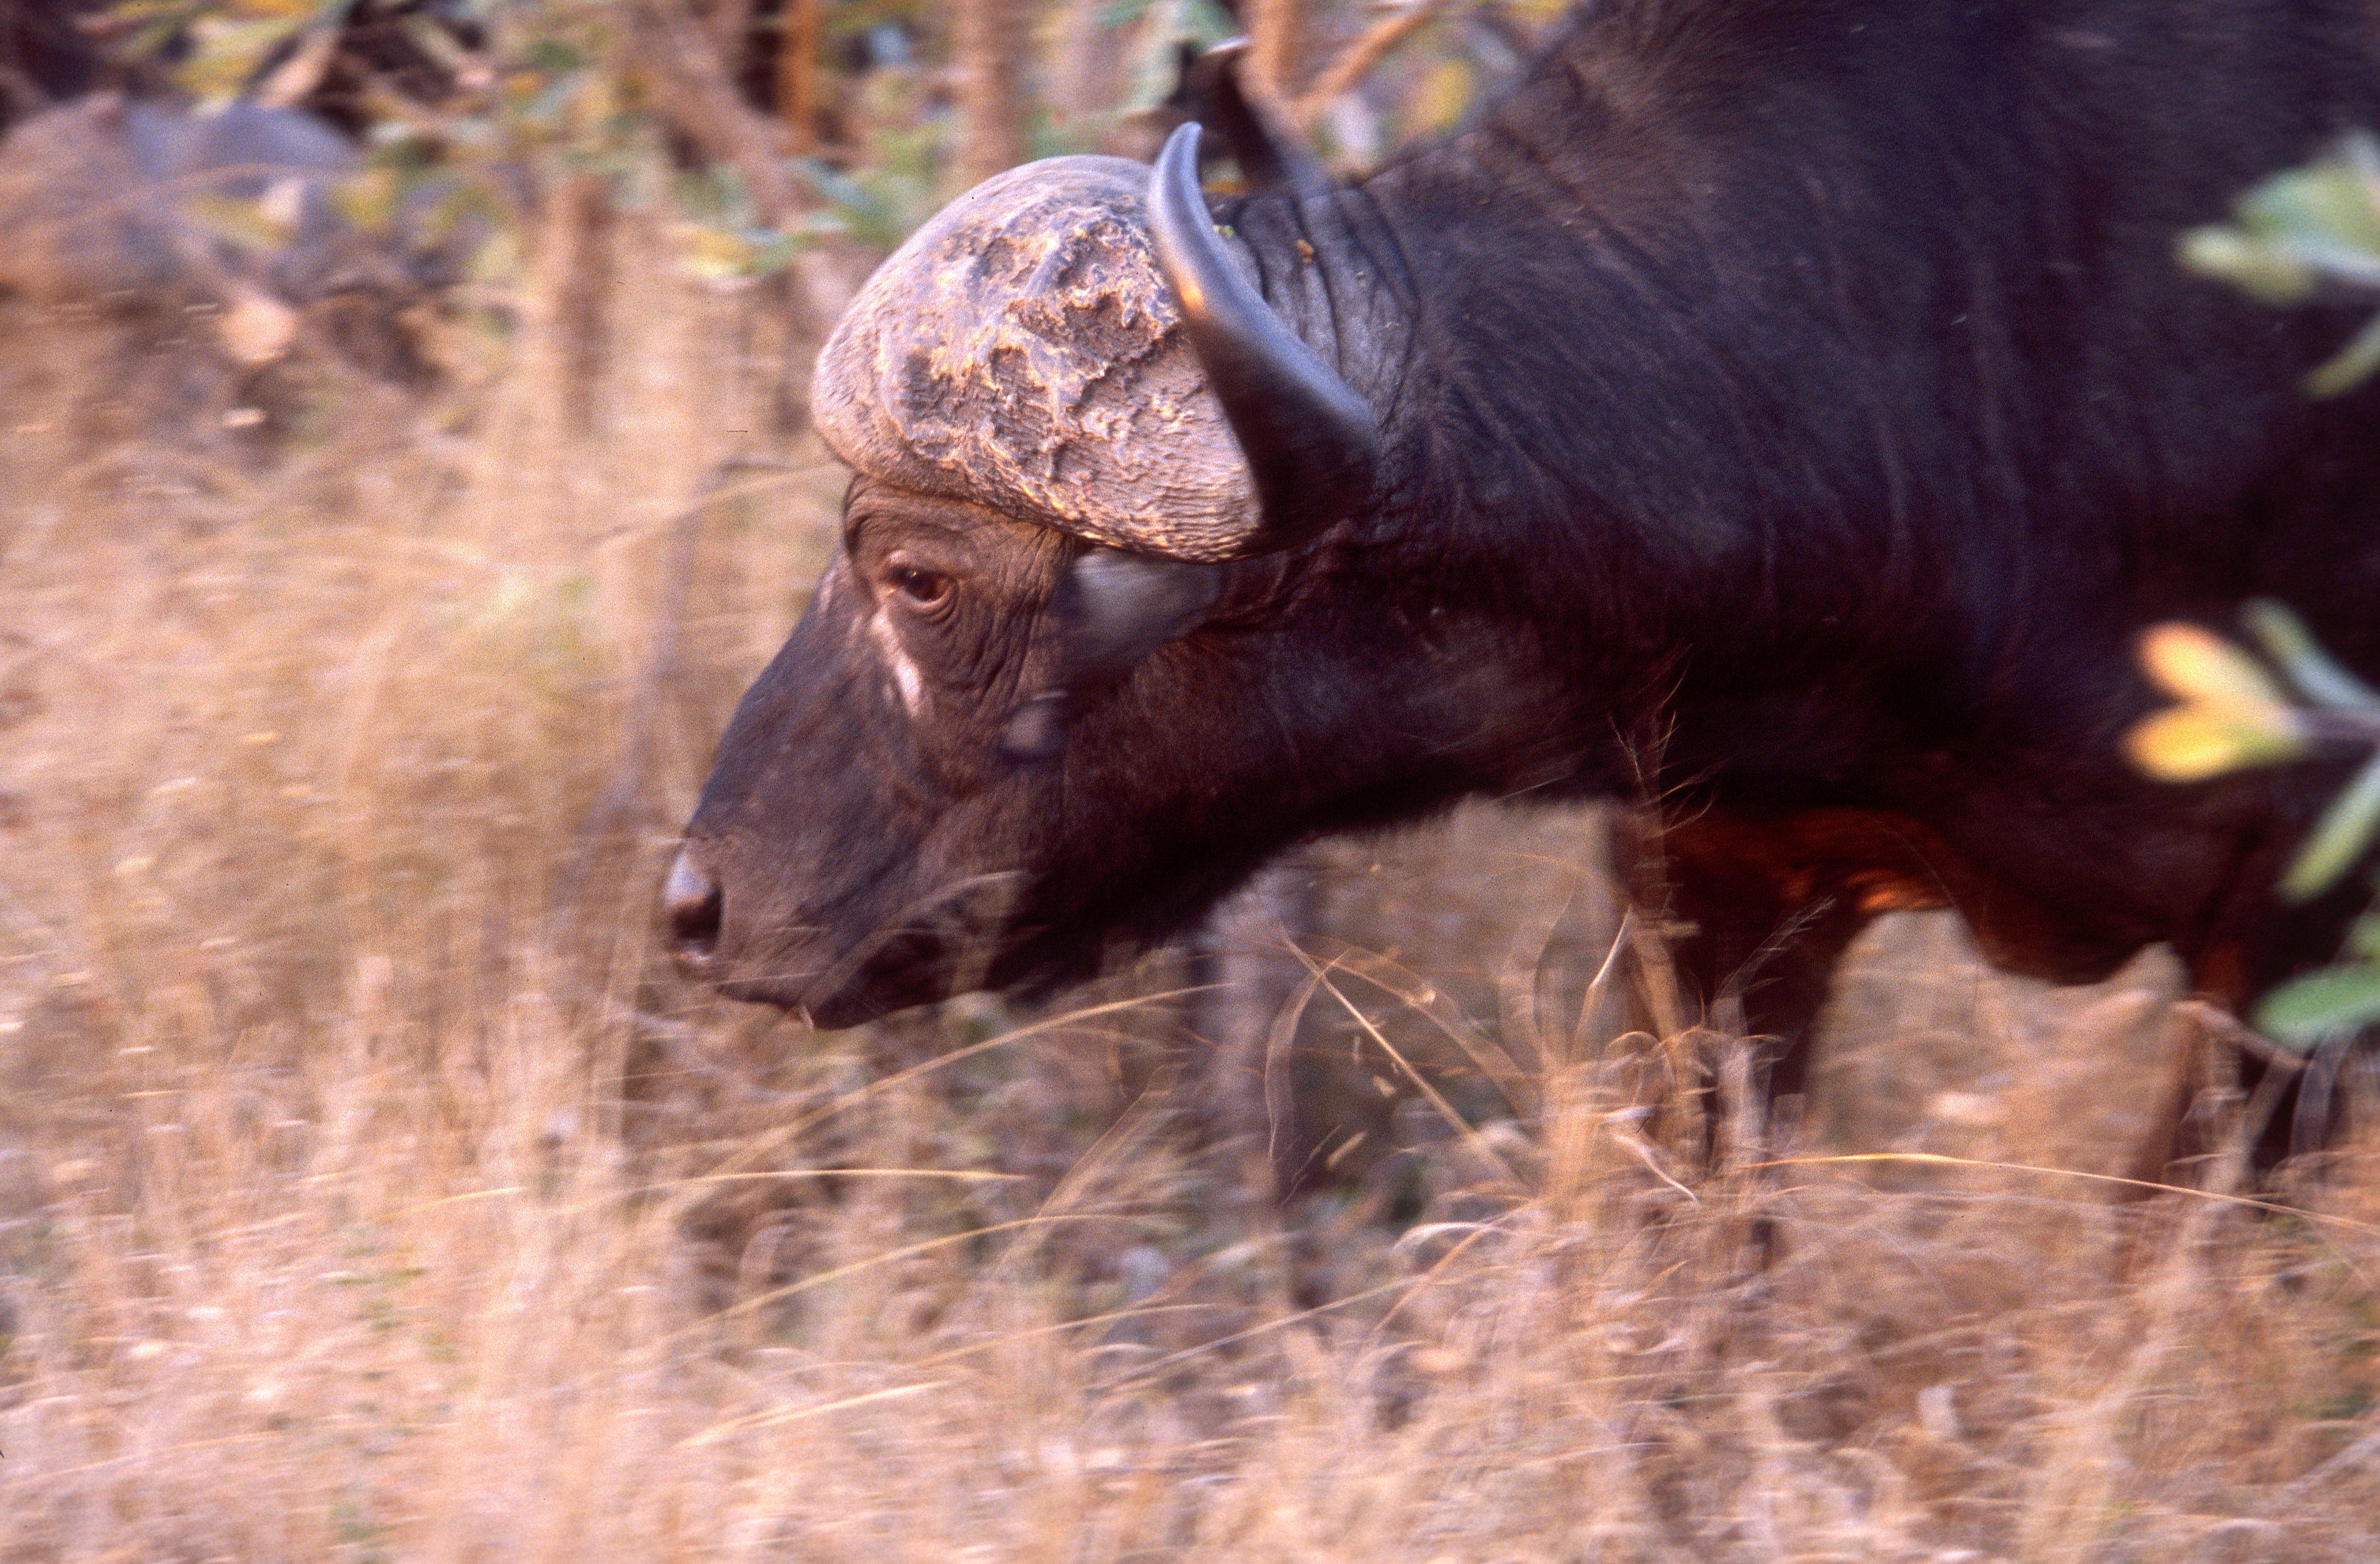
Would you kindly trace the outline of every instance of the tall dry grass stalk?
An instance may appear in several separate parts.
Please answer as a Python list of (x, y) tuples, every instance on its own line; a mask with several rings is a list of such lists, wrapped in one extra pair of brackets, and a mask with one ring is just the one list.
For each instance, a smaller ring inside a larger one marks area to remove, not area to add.
[(1448, 1092), (1371, 1175), (1274, 1223), (1248, 1214), (1184, 1125), (1163, 1007), (1123, 987), (1030, 1025), (990, 1005), (822, 1039), (680, 986), (648, 947), (651, 884), (730, 700), (771, 648), (829, 548), (838, 476), (776, 423), (787, 351), (753, 305), (671, 284), (651, 235), (624, 220), (595, 377), (576, 371), (553, 277), (508, 365), (427, 408), (348, 385), (268, 464), (186, 429), (124, 442), (91, 435), (91, 377), (16, 337), (0, 584), (0, 1558), (30, 1559), (2323, 1559), (2380, 1557), (2380, 1199), (2368, 1157), (2291, 1191), (2287, 1212), (2188, 1194), (2132, 1200), (2046, 1172), (1879, 1182), (1870, 1163), (1751, 1167), (1759, 1136), (1704, 1131), (1685, 1086), (1741, 1055), (1709, 1037), (1609, 1039), (1502, 969), (1472, 1016), (1379, 957), (1321, 965), (1351, 1051), (1472, 1027), (1501, 1050), (1530, 1118), (1477, 1122), (1494, 1094)]

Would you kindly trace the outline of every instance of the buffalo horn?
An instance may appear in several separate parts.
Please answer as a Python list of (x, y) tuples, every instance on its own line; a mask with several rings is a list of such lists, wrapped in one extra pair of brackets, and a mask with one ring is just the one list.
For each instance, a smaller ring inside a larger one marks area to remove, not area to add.
[(1197, 182), (1198, 124), (1180, 126), (1161, 150), (1152, 172), (1148, 205), (1159, 263), (1182, 311), (1184, 332), (1248, 465), (1262, 515), (1253, 553), (1286, 548), (1310, 539), (1359, 508), (1369, 495), (1380, 441), (1371, 410), (1319, 357), (1284, 323), (1237, 269), (1219, 236)]

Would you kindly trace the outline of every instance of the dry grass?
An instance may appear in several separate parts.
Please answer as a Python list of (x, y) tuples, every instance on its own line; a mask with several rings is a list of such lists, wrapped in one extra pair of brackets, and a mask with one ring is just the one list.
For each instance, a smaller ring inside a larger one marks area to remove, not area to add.
[[(992, 1004), (825, 1038), (689, 990), (648, 949), (648, 897), (728, 703), (782, 632), (826, 544), (838, 477), (770, 426), (781, 358), (748, 307), (648, 281), (616, 299), (604, 378), (574, 393), (534, 313), (510, 369), (427, 411), (348, 385), (269, 463), (188, 430), (128, 443), (92, 433), (90, 350), (20, 331), (0, 406), (0, 1558), (14, 1559), (1128, 1558), (1336, 1559), (2344, 1559), (2380, 1557), (2380, 1170), (2349, 1157), (2283, 1214), (2189, 1194), (2131, 1200), (2055, 1175), (1709, 1158), (1662, 1083), (1702, 1041), (1585, 1038), (1492, 959), (1427, 1003), (1348, 977), (1339, 988), (1391, 1041), (1427, 1036), (1458, 1001), (1525, 1061), (1535, 1117), (1455, 1136), (1427, 1109), (1400, 1109), (1367, 1179), (1276, 1224), (1242, 1209), (1185, 1123), (1165, 1006), (1111, 990), (1111, 1009), (1025, 1023)], [(2011, 1011), (1958, 965), (1906, 944), (1874, 954), (1845, 1004), (1864, 1011), (1830, 1102), (1891, 1099), (1893, 1056), (2081, 1058), (2143, 1004), (2119, 993), (2069, 1012)], [(1402, 913), (1425, 953), (1451, 896), (1511, 901), (1517, 854), (1438, 848), (1461, 885)], [(1869, 1143), (1943, 1149), (1939, 1124), (1894, 1123)], [(1971, 1121), (1996, 1087), (1968, 1080), (1948, 1097)], [(1861, 1132), (1812, 1115), (1813, 1153)], [(733, 455), (727, 496), (684, 512)], [(1458, 1082), (1450, 1106), (1475, 1117), (1493, 1100)], [(1570, 939), (1532, 910), (1514, 939)]]

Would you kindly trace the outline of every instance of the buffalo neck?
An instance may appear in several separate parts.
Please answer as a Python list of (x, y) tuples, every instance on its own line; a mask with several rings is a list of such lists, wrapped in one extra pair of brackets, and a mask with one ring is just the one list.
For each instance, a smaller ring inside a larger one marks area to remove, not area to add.
[[(1682, 712), (1682, 747), (1742, 753), (1730, 731), (1749, 712), (1823, 773), (1869, 768), (1878, 746), (1922, 752), (1938, 732), (1998, 745), (1978, 712), (2045, 726), (2026, 742), (2064, 743), (2134, 697), (2125, 645), (2144, 606), (2139, 582), (2184, 533), (2231, 509), (2277, 440), (2301, 440), (2320, 415), (2245, 388), (2289, 385), (2336, 321), (2276, 321), (2218, 289), (2173, 287), (2173, 241), (2265, 171), (2317, 145), (2326, 125), (2312, 107), (2295, 127), (2221, 112), (2230, 81), (2274, 79), (2213, 0), (2175, 0), (2195, 28), (2180, 69), (2204, 79), (2191, 115), (2109, 85), (2107, 59), (2182, 48), (2154, 29), (2134, 38), (2090, 30), (2107, 17), (2180, 25), (2090, 0), (1910, 7), (1885, 0), (1791, 0), (1744, 8), (1618, 0), (1583, 13), (1509, 95), (1453, 139), (1342, 190), (1227, 206), (1271, 300), (1380, 413), (1386, 443), (1379, 504), (1351, 528), (1397, 593), (1535, 626), (1534, 644), (1625, 724), (1632, 701)], [(2176, 581), (2174, 602), (2240, 581), (2213, 550), (2207, 582)], [(2236, 385), (2176, 371), (2217, 349)], [(2235, 427), (2244, 406), (2267, 421), (2250, 441)], [(1760, 43), (1731, 53), (1725, 33), (1741, 23)]]

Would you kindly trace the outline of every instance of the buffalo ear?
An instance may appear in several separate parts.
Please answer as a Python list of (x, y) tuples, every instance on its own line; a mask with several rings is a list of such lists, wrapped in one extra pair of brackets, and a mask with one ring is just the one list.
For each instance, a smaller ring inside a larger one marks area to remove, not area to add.
[(1380, 445), (1378, 425), (1368, 406), (1273, 309), (1241, 273), (1219, 235), (1196, 180), (1199, 126), (1185, 123), (1168, 139), (1151, 172), (1147, 205), (1159, 263), (1181, 312), (1182, 327), (1248, 466), (1260, 511), (1257, 531), (1238, 552), (1252, 554), (1295, 547), (1361, 510), (1373, 492)]
[(1220, 595), (1224, 567), (1091, 546), (1068, 564), (1048, 612), (1056, 648), (1050, 682), (1020, 703), (1003, 729), (1002, 747), (1013, 759), (1032, 760), (1049, 758), (1062, 746), (1069, 721), (1087, 697), (1125, 677), (1148, 654), (1199, 624)]
[(1062, 579), (1055, 606), (1066, 633), (1068, 679), (1095, 685), (1121, 677), (1147, 655), (1197, 625), (1220, 595), (1223, 567), (1094, 547), (1078, 555)]

